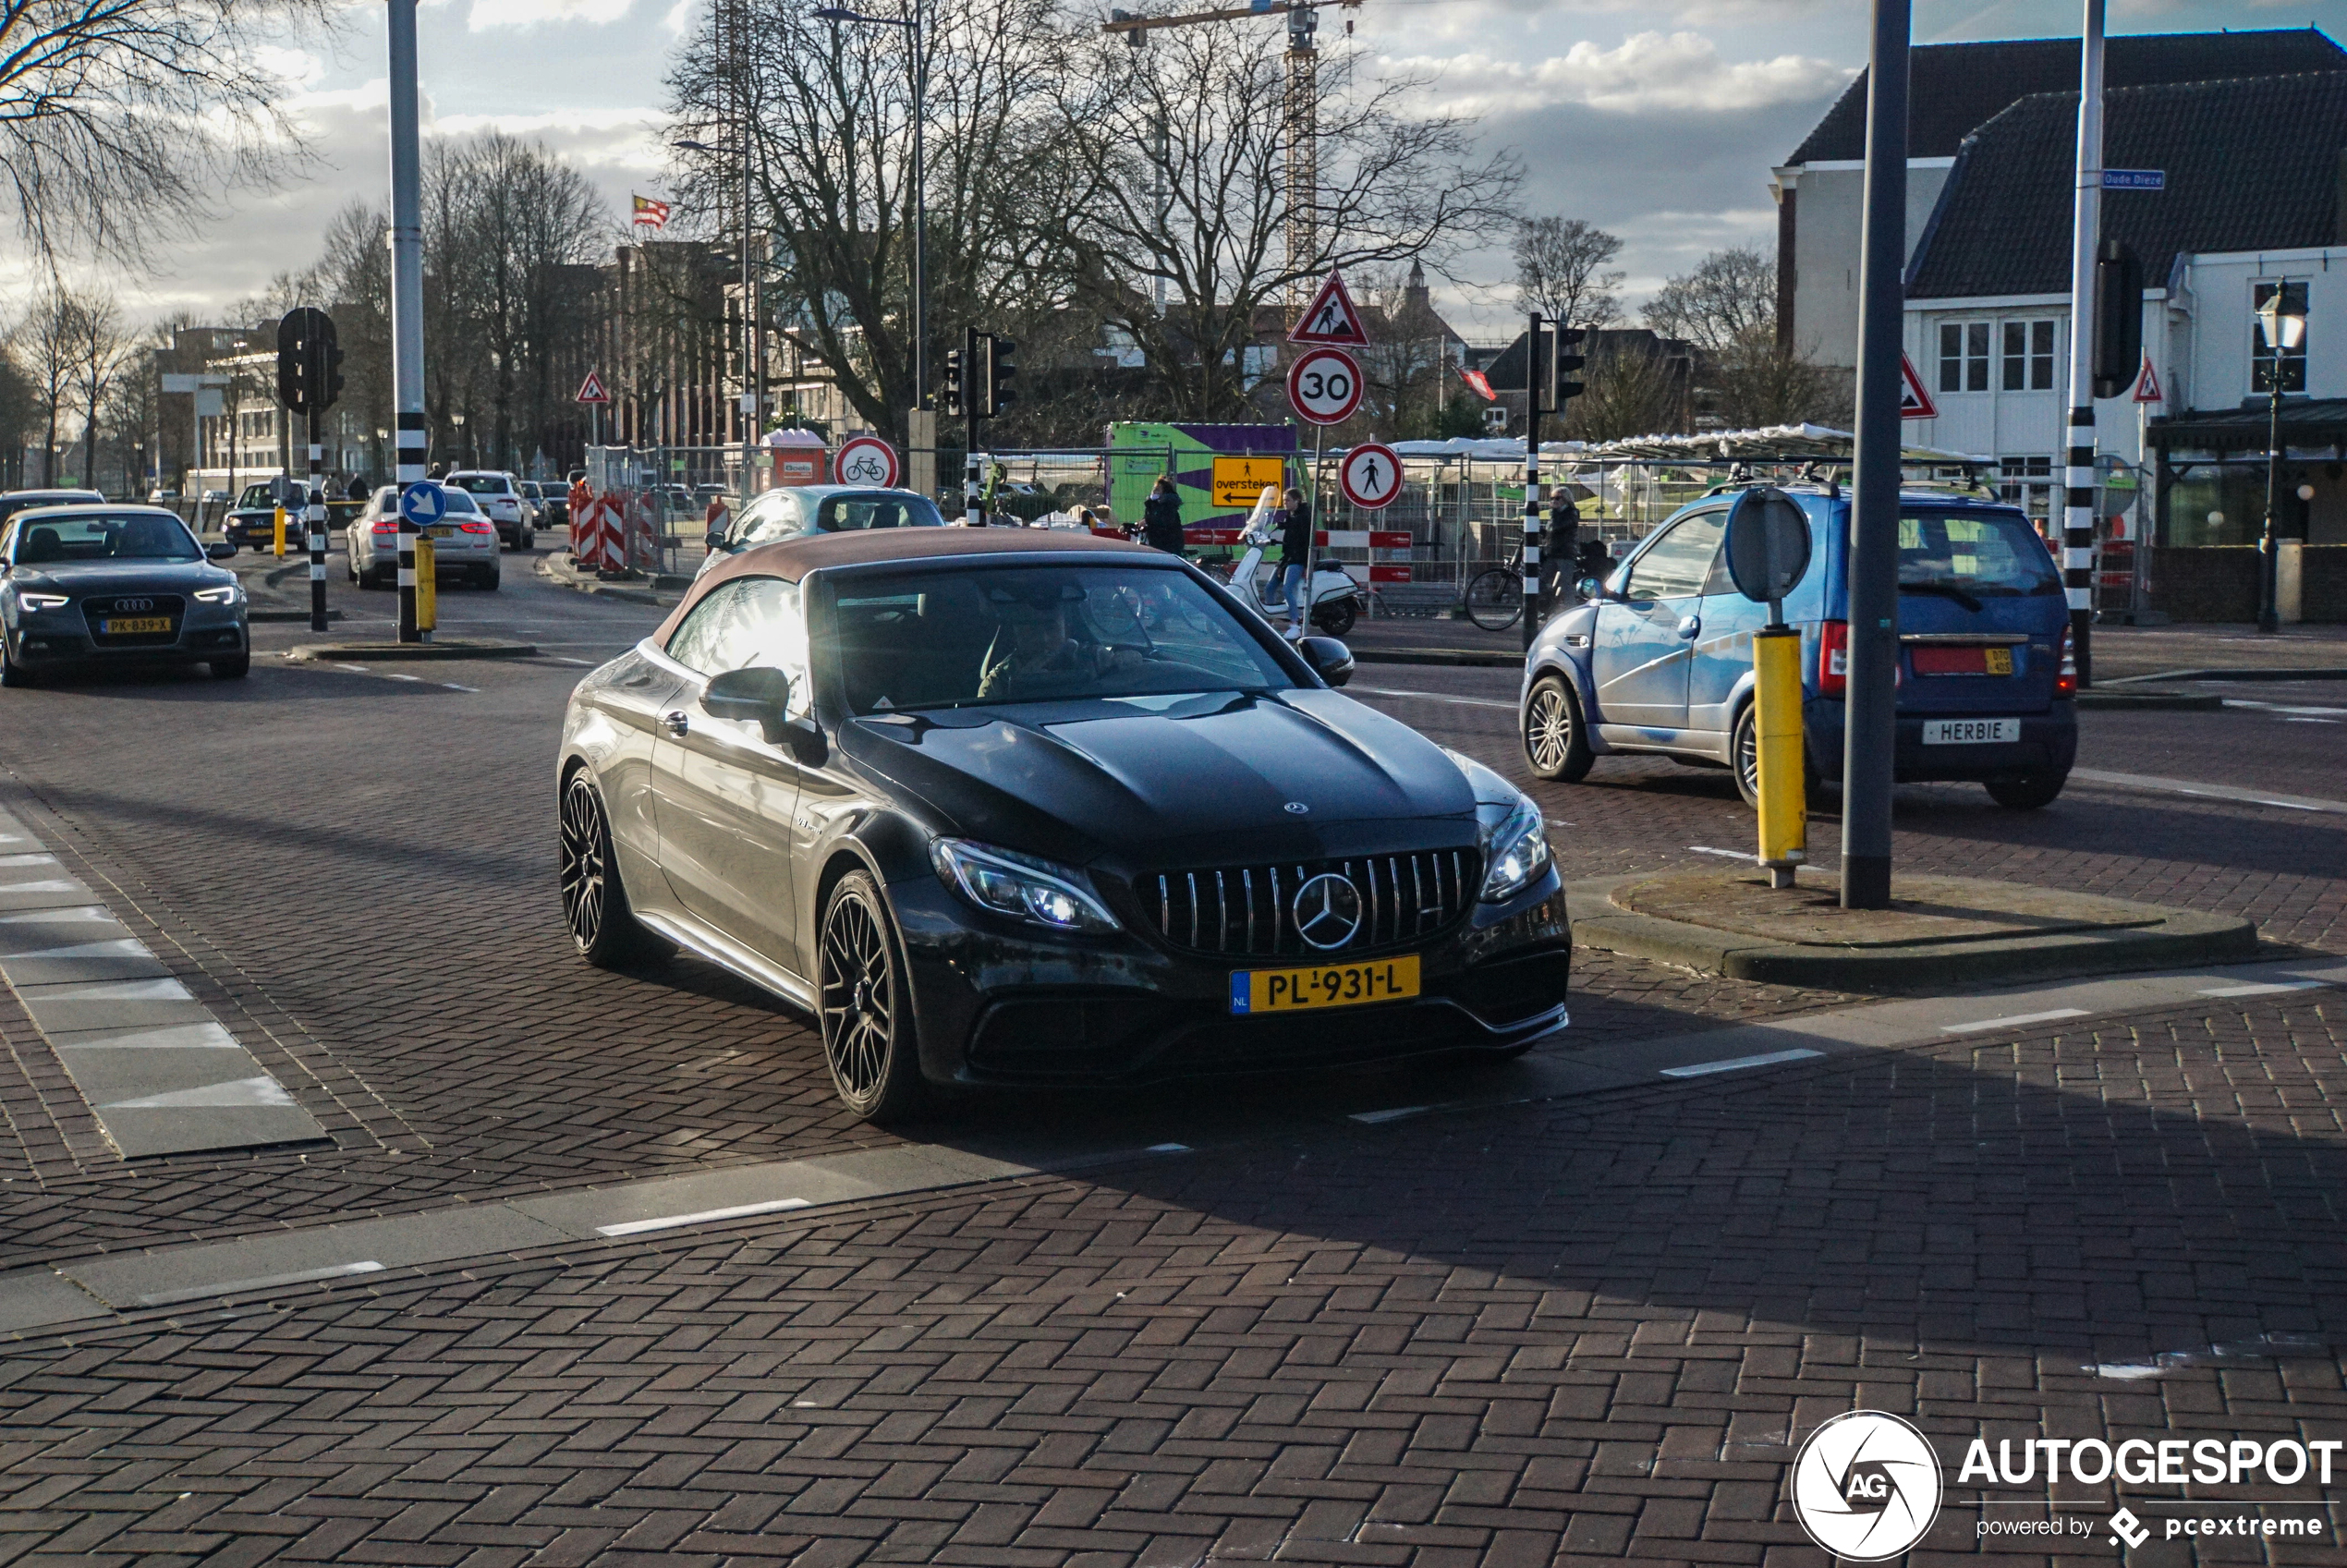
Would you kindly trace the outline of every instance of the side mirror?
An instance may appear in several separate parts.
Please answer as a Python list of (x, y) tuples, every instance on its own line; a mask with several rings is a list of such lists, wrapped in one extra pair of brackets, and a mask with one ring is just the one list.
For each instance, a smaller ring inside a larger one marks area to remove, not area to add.
[(1335, 638), (1320, 636), (1308, 636), (1298, 640), (1297, 650), (1317, 675), (1331, 687), (1342, 687), (1348, 683), (1355, 672), (1355, 661), (1346, 645)]
[(1586, 601), (1602, 601), (1615, 598), (1605, 588), (1601, 577), (1594, 576), (1581, 577), (1576, 587), (1580, 597)]
[(726, 529), (722, 526), (709, 529), (705, 541), (708, 550), (714, 552), (721, 550), (725, 542)]
[(235, 542), (227, 541), (211, 542), (205, 547), (207, 558), (213, 560), (224, 560), (233, 557), (238, 553), (238, 547)]
[(821, 727), (810, 718), (789, 716), (791, 678), (782, 670), (760, 666), (726, 672), (711, 678), (700, 701), (704, 710), (716, 717), (759, 723), (764, 739), (771, 745), (787, 745), (800, 761), (819, 765), (829, 753)]

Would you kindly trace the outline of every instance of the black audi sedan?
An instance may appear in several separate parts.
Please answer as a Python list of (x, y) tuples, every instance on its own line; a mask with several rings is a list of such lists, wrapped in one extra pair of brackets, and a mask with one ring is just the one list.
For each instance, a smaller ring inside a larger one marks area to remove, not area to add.
[(817, 1015), (833, 1079), (849, 1107), (875, 1120), (912, 1112), (932, 1085), (1099, 1083), (1356, 1063), (1432, 1053), (1514, 1054), (1565, 1026), (1571, 935), (1539, 810), (1499, 775), (1339, 693), (1353, 663), (1342, 643), (1310, 637), (1295, 647), (1186, 562), (1134, 544), (1034, 531), (925, 529), (809, 535), (749, 549), (710, 568), (656, 633), (579, 683), (568, 704), (557, 763), (561, 894), (571, 936), (586, 960), (607, 966), (686, 947)]
[(212, 561), (235, 550), (226, 543), (205, 547), (170, 510), (143, 505), (80, 504), (29, 509), (0, 523), (0, 686), (22, 687), (50, 670), (114, 662), (205, 663), (216, 678), (242, 679), (249, 671), (249, 607), (238, 577)]

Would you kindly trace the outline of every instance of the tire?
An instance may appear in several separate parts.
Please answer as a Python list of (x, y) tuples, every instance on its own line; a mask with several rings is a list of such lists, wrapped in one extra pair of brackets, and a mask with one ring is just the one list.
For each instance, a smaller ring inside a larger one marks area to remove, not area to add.
[(1314, 626), (1329, 636), (1342, 638), (1350, 632), (1356, 621), (1358, 613), (1356, 602), (1349, 598), (1324, 608), (1316, 608), (1310, 618)]
[(531, 550), (534, 544), (534, 531), (525, 529), (520, 535), (517, 549), (526, 552)]
[(1505, 570), (1496, 568), (1480, 573), (1468, 583), (1465, 600), (1468, 617), (1478, 628), (1500, 631), (1514, 624), (1522, 612), (1522, 586), (1519, 578)]
[(239, 680), (248, 677), (250, 666), (250, 656), (249, 652), (230, 658), (216, 659), (208, 662), (208, 668), (213, 678), (220, 680)]
[(7, 657), (5, 633), (0, 633), (0, 687), (18, 689), (30, 687), (37, 683), (30, 668)]
[(2016, 779), (1988, 781), (1984, 786), (1991, 797), (2000, 806), (2013, 809), (2037, 809), (2049, 805), (2059, 796), (2066, 782), (2067, 771), (2061, 773), (2041, 772), (2024, 775)]
[(390, 590), (396, 588), (398, 567), (395, 565), (388, 566), (377, 566), (372, 573), (373, 586), (381, 590)]
[(1588, 741), (1586, 722), (1571, 683), (1553, 674), (1536, 682), (1526, 706), (1522, 741), (1526, 759), (1536, 775), (1553, 782), (1576, 783), (1587, 775), (1595, 756)]
[[(1739, 793), (1747, 806), (1757, 812), (1758, 805), (1757, 776), (1757, 706), (1748, 702), (1739, 712), (1732, 740), (1732, 770)], [(1818, 800), (1823, 783), (1806, 749), (1805, 735), (1803, 763), (1805, 804)]]
[(608, 818), (589, 770), (581, 767), (571, 775), (561, 801), (559, 880), (565, 920), (578, 954), (596, 966), (613, 969), (634, 960), (663, 956), (674, 949), (642, 927), (633, 916), (614, 858)]
[(819, 951), (819, 1012), (826, 1062), (840, 1099), (868, 1122), (883, 1123), (911, 1114), (925, 1098), (903, 956), (882, 893), (869, 874), (857, 869), (841, 878), (825, 904)]

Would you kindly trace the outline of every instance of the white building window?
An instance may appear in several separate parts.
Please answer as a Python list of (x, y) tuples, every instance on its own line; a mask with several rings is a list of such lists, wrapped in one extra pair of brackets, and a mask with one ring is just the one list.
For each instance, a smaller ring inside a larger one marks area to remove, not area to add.
[(1940, 328), (1940, 365), (1937, 389), (1944, 393), (1989, 391), (1990, 322), (1984, 322), (1942, 323)]
[(2049, 391), (2054, 387), (2056, 321), (2050, 319), (2001, 322), (2001, 384), (2004, 391)]
[(2052, 461), (2050, 456), (2005, 456), (2000, 459), (2001, 475), (2000, 497), (2007, 502), (2020, 504), (2028, 515), (2041, 522), (2049, 517), (2052, 484)]

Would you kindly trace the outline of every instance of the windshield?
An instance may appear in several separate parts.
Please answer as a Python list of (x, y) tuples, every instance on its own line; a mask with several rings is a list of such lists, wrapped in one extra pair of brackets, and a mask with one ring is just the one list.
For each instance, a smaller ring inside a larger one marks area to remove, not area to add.
[(833, 634), (849, 709), (858, 714), (913, 709), (1081, 699), (1140, 698), (1206, 691), (1283, 689), (1297, 683), (1249, 629), (1181, 571), (1119, 565), (933, 569), (857, 575), (841, 585), (834, 602)]
[(176, 517), (152, 513), (119, 514), (31, 519), (21, 529), (13, 557), (18, 565), (113, 560), (199, 561), (204, 553)]
[(274, 503), (272, 491), (267, 484), (257, 484), (247, 487), (237, 504), (237, 509), (273, 508)]
[(451, 476), (445, 482), (476, 494), (505, 495), (512, 493), (509, 481), (502, 475), (469, 474)]
[(13, 496), (0, 497), (0, 519), (30, 508), (89, 502), (101, 502), (105, 498), (93, 492), (33, 492)]
[(942, 519), (933, 504), (920, 495), (878, 492), (843, 494), (825, 497), (818, 506), (816, 524), (818, 531), (830, 532), (906, 527), (942, 527)]
[(1963, 598), (2010, 597), (2059, 594), (2062, 587), (2048, 547), (2025, 518), (2016, 513), (1976, 512), (1959, 514), (1924, 514), (1901, 517), (1899, 583), (1903, 591), (1938, 592)]

